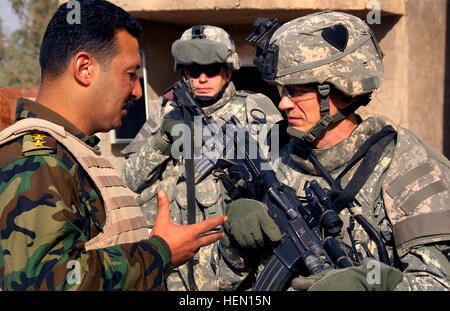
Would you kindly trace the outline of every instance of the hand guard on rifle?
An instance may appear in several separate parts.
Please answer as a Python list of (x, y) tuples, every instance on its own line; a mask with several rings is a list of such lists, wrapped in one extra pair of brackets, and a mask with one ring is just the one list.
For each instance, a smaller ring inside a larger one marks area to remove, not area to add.
[(225, 207), (225, 215), (228, 217), (228, 221), (223, 225), (224, 227), (225, 236), (222, 238), (222, 242), (227, 246), (231, 246), (236, 245), (240, 248), (245, 249), (254, 249), (263, 247), (268, 241), (275, 242), (280, 240), (282, 235), (278, 227), (271, 217), (267, 214), (267, 207), (262, 203), (258, 201), (250, 199), (239, 199), (234, 201)]
[(401, 271), (375, 260), (367, 260), (360, 266), (341, 269), (327, 270), (317, 274), (306, 277), (299, 276), (292, 280), (291, 286), (294, 290), (303, 291), (379, 291), (387, 291), (392, 290), (403, 280), (403, 274)]

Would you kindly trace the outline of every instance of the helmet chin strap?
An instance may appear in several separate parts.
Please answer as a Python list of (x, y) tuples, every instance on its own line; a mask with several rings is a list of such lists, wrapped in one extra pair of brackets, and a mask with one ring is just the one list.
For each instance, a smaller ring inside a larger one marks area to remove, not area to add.
[(330, 104), (329, 100), (330, 88), (329, 84), (318, 84), (317, 87), (320, 98), (320, 108), (321, 118), (310, 130), (306, 132), (296, 129), (291, 126), (288, 127), (287, 132), (289, 135), (304, 142), (308, 144), (313, 145), (314, 141), (320, 137), (325, 131), (327, 127), (331, 124), (337, 123), (356, 110), (360, 105), (355, 103), (339, 111), (331, 117), (330, 112)]

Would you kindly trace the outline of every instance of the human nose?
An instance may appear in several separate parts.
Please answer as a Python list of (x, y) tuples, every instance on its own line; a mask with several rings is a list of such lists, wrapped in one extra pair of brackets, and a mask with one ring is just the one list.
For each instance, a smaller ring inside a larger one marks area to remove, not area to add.
[(133, 84), (132, 95), (132, 96), (136, 98), (136, 100), (142, 97), (143, 91), (142, 93), (142, 88), (139, 79), (136, 79)]
[(286, 94), (287, 93), (284, 93), (281, 99), (281, 100), (278, 105), (278, 108), (283, 111), (288, 110), (294, 108), (294, 104), (293, 103)]
[(205, 73), (201, 72), (203, 73), (200, 73), (199, 80), (199, 82), (203, 83), (207, 82), (208, 78), (208, 77)]

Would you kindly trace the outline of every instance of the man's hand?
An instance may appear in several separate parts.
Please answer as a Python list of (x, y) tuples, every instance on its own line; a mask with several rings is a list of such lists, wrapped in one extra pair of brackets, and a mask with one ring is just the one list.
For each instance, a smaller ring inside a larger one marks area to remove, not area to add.
[(230, 246), (231, 240), (241, 248), (246, 249), (254, 249), (262, 247), (269, 240), (273, 242), (279, 241), (281, 239), (282, 235), (277, 225), (267, 213), (265, 205), (258, 201), (250, 199), (239, 199), (232, 202), (225, 207), (225, 214), (229, 220), (224, 225), (224, 230), (226, 235), (222, 241), (226, 246)]
[(223, 224), (226, 220), (226, 216), (219, 216), (191, 225), (181, 225), (173, 223), (170, 218), (170, 212), (169, 203), (167, 195), (164, 191), (160, 190), (158, 192), (158, 211), (156, 220), (150, 236), (156, 235), (164, 239), (171, 249), (172, 257), (172, 263), (174, 267), (180, 266), (192, 258), (198, 251), (202, 247), (210, 244), (218, 240), (223, 237), (224, 233), (220, 232), (205, 234), (209, 231)]

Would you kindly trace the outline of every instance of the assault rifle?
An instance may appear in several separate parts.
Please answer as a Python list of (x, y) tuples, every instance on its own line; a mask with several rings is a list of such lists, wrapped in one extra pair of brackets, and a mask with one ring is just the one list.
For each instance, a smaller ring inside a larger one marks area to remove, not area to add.
[[(205, 114), (202, 108), (192, 95), (192, 90), (186, 81), (180, 80), (171, 87), (174, 97), (174, 101), (189, 113), (192, 117), (200, 117), (202, 122), (200, 130), (203, 138), (203, 128), (207, 128), (212, 135), (212, 142), (210, 139), (210, 150), (201, 154), (203, 155), (198, 158), (194, 158), (194, 174), (195, 183), (197, 183), (210, 173), (216, 166), (217, 162), (225, 156), (227, 151), (225, 146), (229, 145), (232, 141), (229, 136), (223, 135), (226, 131), (226, 127), (231, 123), (228, 121), (222, 128), (214, 121), (212, 117)], [(217, 139), (213, 138), (217, 135)]]
[[(272, 257), (255, 284), (254, 290), (284, 290), (289, 284), (290, 279), (304, 267), (312, 274), (318, 273), (324, 270), (352, 266), (340, 245), (333, 237), (341, 230), (342, 222), (337, 214), (330, 208), (325, 190), (315, 181), (308, 182), (305, 188), (307, 195), (308, 204), (304, 206), (296, 195), (296, 190), (281, 183), (276, 176), (269, 163), (263, 156), (258, 144), (240, 123), (238, 119), (233, 116), (226, 124), (226, 135), (218, 135), (221, 139), (214, 139), (216, 153), (209, 157), (204, 157), (196, 162), (196, 174), (203, 176), (214, 169), (222, 170), (227, 169), (235, 174), (231, 178), (225, 172), (219, 176), (231, 197), (237, 197), (242, 196), (242, 189), (236, 189), (234, 181), (241, 179), (250, 180), (263, 190), (265, 194), (263, 201), (269, 207), (268, 212), (283, 233), (282, 239), (279, 244), (274, 246)], [(180, 81), (172, 88), (177, 103), (181, 105), (193, 115), (201, 117), (203, 125), (213, 129), (221, 129), (213, 119), (205, 114), (200, 106), (192, 96), (189, 88), (185, 81)], [(248, 149), (253, 143), (257, 148), (256, 157), (251, 159)], [(234, 150), (244, 156), (231, 159), (225, 155), (232, 154), (229, 149)]]

